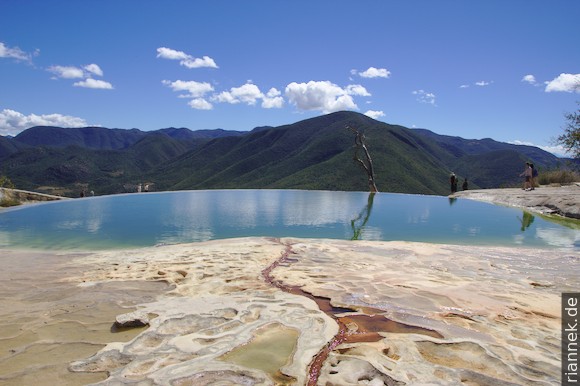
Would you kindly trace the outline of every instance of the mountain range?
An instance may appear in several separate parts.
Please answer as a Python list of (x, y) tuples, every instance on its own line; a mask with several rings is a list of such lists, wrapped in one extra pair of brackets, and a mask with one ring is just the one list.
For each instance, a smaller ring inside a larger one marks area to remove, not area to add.
[(82, 189), (97, 194), (111, 194), (135, 191), (137, 184), (148, 184), (152, 190), (215, 189), (251, 189), (256, 188), (289, 189), (352, 190), (367, 191), (367, 175), (354, 160), (354, 135), (346, 126), (355, 128), (364, 134), (373, 161), (378, 191), (444, 195), (449, 193), (449, 176), (452, 171), (459, 176), (460, 183), (467, 177), (471, 188), (489, 188), (519, 185), (525, 162), (532, 161), (540, 171), (560, 167), (564, 160), (536, 147), (509, 144), (487, 139), (476, 140), (440, 135), (424, 129), (411, 129), (381, 122), (355, 112), (342, 111), (276, 127), (258, 127), (250, 131), (204, 130), (193, 131), (185, 128), (170, 128), (148, 131), (96, 127), (68, 128), (45, 126), (32, 127), (13, 137), (0, 137), (0, 175), (7, 175), (17, 188), (76, 197)]

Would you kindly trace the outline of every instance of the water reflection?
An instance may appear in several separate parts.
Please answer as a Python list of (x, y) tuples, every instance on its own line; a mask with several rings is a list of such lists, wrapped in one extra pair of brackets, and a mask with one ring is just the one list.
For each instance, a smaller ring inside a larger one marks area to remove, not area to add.
[(455, 199), (452, 204), (447, 197), (379, 193), (283, 190), (231, 190), (227, 191), (192, 191), (133, 194), (104, 197), (92, 197), (11, 209), (0, 212), (0, 247), (21, 247), (55, 249), (97, 249), (135, 247), (163, 244), (204, 241), (213, 239), (254, 236), (281, 237), (329, 238), (360, 240), (395, 240), (478, 245), (498, 245), (578, 248), (580, 241), (580, 229), (567, 227), (547, 221), (543, 217), (509, 208), (468, 200)]
[(353, 236), (350, 240), (359, 240), (362, 231), (367, 224), (371, 214), (374, 199), (376, 192), (371, 192), (368, 197), (367, 204), (358, 215), (358, 216), (351, 220), (351, 225), (353, 232)]
[(521, 231), (523, 232), (530, 227), (530, 226), (534, 221), (535, 217), (530, 213), (526, 211), (523, 211), (523, 213), (522, 218), (517, 217), (521, 224)]

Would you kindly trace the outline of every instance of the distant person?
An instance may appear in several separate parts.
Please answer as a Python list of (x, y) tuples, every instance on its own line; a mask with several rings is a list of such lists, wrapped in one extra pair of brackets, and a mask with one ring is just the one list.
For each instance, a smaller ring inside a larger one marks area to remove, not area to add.
[(526, 166), (524, 171), (520, 174), (520, 176), (524, 176), (524, 181), (523, 190), (527, 190), (525, 191), (531, 190), (531, 183), (533, 171), (531, 167), (529, 162), (526, 162)]
[(450, 176), (450, 185), (451, 193), (453, 193), (457, 192), (457, 179), (456, 175), (452, 172)]
[(140, 193), (141, 193), (142, 189), (142, 185), (140, 182), (137, 186), (137, 192)]
[(468, 190), (468, 183), (467, 178), (465, 178), (463, 183), (462, 185), (462, 189), (465, 190), (463, 191)]
[(80, 195), (81, 198), (84, 198), (85, 196), (85, 190), (81, 190)]
[(149, 192), (149, 184), (145, 184), (144, 186), (144, 190), (145, 192)]
[(530, 185), (531, 190), (534, 190), (535, 188), (536, 183), (536, 179), (538, 176), (538, 172), (537, 170), (532, 163), (530, 163), (531, 171), (532, 169), (531, 182), (531, 187)]

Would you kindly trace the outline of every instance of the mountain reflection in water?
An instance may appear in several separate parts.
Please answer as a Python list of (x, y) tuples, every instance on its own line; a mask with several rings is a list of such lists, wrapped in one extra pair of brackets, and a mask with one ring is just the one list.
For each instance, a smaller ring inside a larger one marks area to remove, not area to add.
[(487, 245), (580, 248), (580, 229), (549, 221), (543, 217), (525, 213), (519, 217), (520, 210), (469, 200), (459, 199), (451, 203), (447, 197), (384, 193), (284, 190), (208, 190), (129, 194), (77, 199), (8, 209), (0, 212), (0, 247), (85, 250), (92, 249), (128, 248), (249, 236), (319, 238), (363, 240), (396, 240), (471, 245)]

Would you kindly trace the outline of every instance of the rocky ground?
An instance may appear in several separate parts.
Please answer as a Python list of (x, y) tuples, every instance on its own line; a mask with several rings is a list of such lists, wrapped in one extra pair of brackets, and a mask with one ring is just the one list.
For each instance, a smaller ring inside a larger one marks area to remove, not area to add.
[[(567, 250), (458, 246), (421, 243), (299, 239), (243, 238), (126, 250), (79, 254), (2, 251), (0, 258), (5, 268), (0, 271), (0, 384), (20, 385), (41, 384), (78, 385), (93, 383), (104, 385), (130, 384), (149, 385), (361, 385), (416, 385), (439, 384), (492, 385), (560, 385), (561, 293), (580, 289), (578, 252)], [(137, 310), (149, 316), (151, 325), (133, 332), (113, 329), (116, 316)], [(330, 309), (318, 306), (321, 299), (331, 305)]]
[(514, 206), (523, 208), (533, 212), (544, 214), (553, 214), (571, 218), (580, 219), (580, 184), (574, 184), (567, 186), (542, 186), (530, 191), (526, 191), (518, 188), (490, 189), (461, 191), (454, 194), (451, 197), (472, 199), (500, 205)]
[[(288, 385), (338, 384), (401, 385), (449, 384), (490, 385), (560, 385), (561, 292), (576, 292), (580, 287), (578, 251), (571, 250), (457, 246), (419, 243), (301, 239), (245, 238), (117, 251), (75, 253), (0, 250), (0, 353), (0, 384), (22, 385), (37, 384), (79, 385), (91, 383), (107, 384), (207, 384)], [(580, 218), (580, 185), (561, 187), (541, 187), (529, 192), (518, 189), (493, 189), (459, 192), (453, 196), (524, 208), (534, 212)], [(117, 329), (114, 324), (118, 316), (138, 310), (150, 319), (149, 326), (131, 330)], [(331, 306), (331, 311), (320, 306), (321, 300)], [(320, 366), (313, 365), (320, 356)]]
[(51, 201), (65, 199), (69, 198), (64, 197), (28, 191), (16, 189), (0, 188), (0, 206), (11, 206), (30, 203), (34, 203)]

